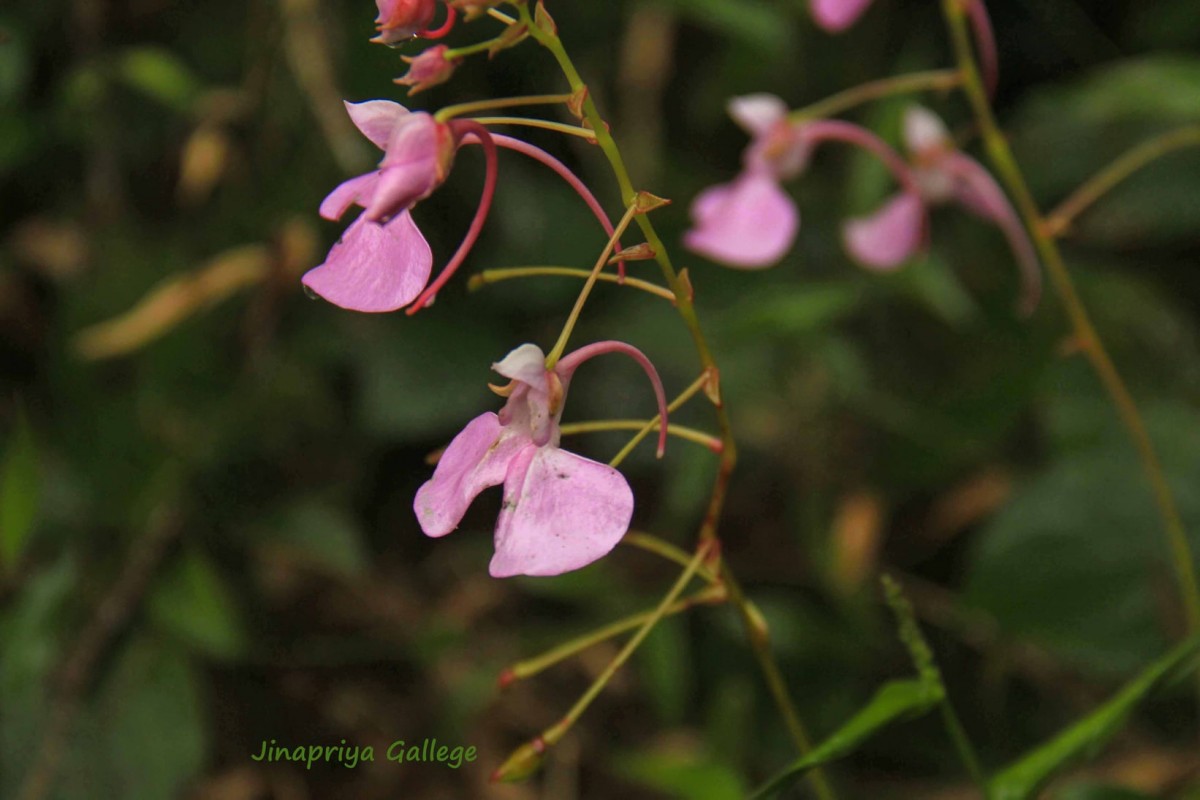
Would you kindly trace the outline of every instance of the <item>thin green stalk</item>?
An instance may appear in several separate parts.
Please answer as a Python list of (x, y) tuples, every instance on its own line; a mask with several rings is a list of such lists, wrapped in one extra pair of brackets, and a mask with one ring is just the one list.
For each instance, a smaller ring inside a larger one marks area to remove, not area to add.
[(494, 116), (492, 117), (472, 117), (474, 121), (484, 125), (514, 125), (542, 129), (582, 138), (590, 142), (595, 142), (594, 132), (589, 129), (572, 125), (534, 118), (502, 116)]
[(1116, 186), (1150, 163), (1177, 150), (1200, 145), (1200, 125), (1193, 125), (1174, 130), (1144, 142), (1123, 154), (1082, 185), (1045, 218), (1043, 226), (1047, 236), (1059, 237), (1069, 229), (1072, 223), (1079, 215)]
[[(594, 274), (588, 270), (575, 268), (552, 266), (531, 266), (485, 270), (470, 277), (468, 284), (468, 290), (475, 290), (483, 286), (511, 279), (546, 276), (576, 277), (586, 279)], [(598, 281), (613, 283), (638, 289), (674, 302), (675, 296), (669, 290), (647, 281), (631, 277), (621, 278), (617, 275), (601, 272), (595, 276)]]
[[(690, 562), (691, 557), (687, 552), (666, 540), (651, 534), (631, 530), (625, 534), (620, 543), (638, 548), (658, 555), (681, 566), (687, 566)], [(715, 583), (720, 578), (706, 566), (702, 565), (697, 573), (710, 583)]]
[(552, 94), (550, 95), (540, 95), (522, 96), (476, 101), (447, 106), (439, 110), (434, 116), (440, 123), (458, 116), (497, 109), (533, 105), (548, 105), (565, 104), (573, 98), (571, 94)]
[[(557, 646), (540, 655), (517, 662), (502, 672), (500, 682), (502, 686), (507, 686), (516, 681), (530, 678), (588, 648), (645, 624), (656, 613), (654, 608), (617, 620)], [(710, 585), (693, 594), (678, 600), (667, 608), (665, 616), (677, 615), (698, 605), (720, 603), (726, 599), (725, 588), (720, 585)]]
[[(675, 270), (667, 250), (648, 215), (642, 213), (636, 220), (661, 269), (667, 284), (676, 297), (676, 308), (692, 338), (702, 367), (713, 376), (710, 395), (713, 399), (723, 447), (708, 507), (700, 528), (700, 552), (716, 546), (718, 526), (732, 472), (737, 460), (737, 449), (727, 409), (720, 398), (718, 379), (719, 372), (694, 308), (690, 281)], [(721, 561), (721, 568), (731, 591), (731, 598), (737, 605), (760, 667), (800, 752), (805, 754), (811, 748), (806, 734), (788, 694), (766, 638), (757, 634), (766, 628), (755, 625), (753, 609), (742, 594), (726, 564)], [(581, 108), (589, 125), (596, 133), (597, 143), (609, 162), (626, 206), (633, 206), (638, 195), (629, 176), (620, 151), (591, 96), (586, 94)], [(527, 3), (521, 2), (516, 6), (522, 22), (527, 25), (532, 36), (554, 56), (573, 93), (586, 92), (586, 86), (556, 33), (537, 25), (530, 14)], [(814, 770), (808, 777), (821, 800), (833, 800), (834, 795), (821, 770)]]
[(891, 77), (868, 82), (846, 90), (802, 108), (789, 112), (788, 120), (794, 123), (808, 120), (830, 118), (870, 101), (894, 95), (934, 90), (948, 90), (960, 85), (962, 81), (959, 71), (954, 69), (942, 69)]
[(1200, 587), (1191, 550), (1180, 514), (1159, 458), (1134, 400), (1103, 344), (1078, 293), (1055, 240), (1048, 234), (1034, 198), (991, 109), (971, 47), (970, 36), (962, 0), (942, 0), (943, 9), (963, 79), (963, 89), (972, 108), (991, 164), (1011, 194), (1062, 301), (1074, 331), (1074, 338), (1093, 367), (1110, 397), (1137, 450), (1163, 521), (1174, 567), (1184, 603), (1189, 631), (1200, 632)]
[(546, 369), (552, 369), (562, 355), (589, 296), (601, 272), (607, 264), (617, 242), (625, 232), (633, 218), (637, 215), (637, 207), (631, 204), (615, 228), (583, 286), (554, 346), (546, 358)]
[[(564, 436), (583, 433), (632, 430), (642, 430), (648, 421), (631, 419), (609, 419), (560, 424), (560, 431)], [(719, 452), (722, 445), (720, 439), (702, 431), (673, 423), (668, 425), (668, 434), (706, 447), (715, 452)]]
[[(659, 415), (655, 415), (655, 417), (645, 423), (623, 448), (610, 460), (609, 465), (615, 468), (625, 459), (648, 434), (659, 426), (661, 420)], [(672, 413), (702, 390), (710, 380), (710, 373), (706, 371), (669, 403), (667, 407), (668, 413)], [(724, 441), (720, 440), (723, 448)]]
[(711, 552), (713, 542), (704, 542), (698, 547), (696, 552), (669, 592), (665, 595), (658, 605), (643, 621), (637, 631), (568, 712), (560, 721), (543, 732), (541, 739), (547, 746), (551, 746), (560, 740), (607, 684), (678, 599)]

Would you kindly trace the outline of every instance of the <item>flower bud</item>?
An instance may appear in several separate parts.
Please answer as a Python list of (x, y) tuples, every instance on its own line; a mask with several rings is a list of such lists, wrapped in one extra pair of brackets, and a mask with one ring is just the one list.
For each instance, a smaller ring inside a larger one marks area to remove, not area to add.
[(500, 0), (447, 0), (448, 5), (452, 8), (464, 14), (464, 19), (468, 22), (486, 14), (489, 9), (499, 5)]
[(445, 54), (449, 48), (445, 45), (438, 45), (426, 50), (414, 57), (402, 56), (403, 60), (410, 65), (408, 72), (400, 78), (396, 79), (395, 83), (411, 87), (409, 91), (410, 95), (418, 93), (448, 80), (461, 62), (460, 58), (446, 59)]
[(379, 35), (371, 41), (388, 45), (400, 43), (429, 28), (436, 14), (437, 0), (375, 0), (379, 13), (375, 21)]

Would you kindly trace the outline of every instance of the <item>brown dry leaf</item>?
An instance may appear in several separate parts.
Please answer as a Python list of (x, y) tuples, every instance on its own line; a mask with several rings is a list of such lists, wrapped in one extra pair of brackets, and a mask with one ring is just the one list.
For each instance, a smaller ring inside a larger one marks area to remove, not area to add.
[(935, 543), (941, 543), (949, 540), (964, 530), (989, 516), (1007, 501), (1012, 492), (1013, 482), (1009, 471), (999, 467), (992, 467), (960, 484), (936, 501), (930, 511), (928, 523), (925, 527), (924, 538)]
[(833, 561), (832, 566), (832, 577), (838, 589), (848, 595), (859, 589), (865, 581), (875, 573), (882, 541), (884, 514), (883, 502), (877, 494), (868, 490), (862, 490), (849, 495), (842, 499), (835, 515), (832, 527)]
[(202, 125), (193, 132), (184, 145), (181, 157), (179, 181), (177, 185), (177, 198), (181, 205), (194, 206), (206, 199), (211, 193), (225, 173), (231, 150), (231, 142), (227, 133), (218, 127)]
[(195, 272), (171, 277), (153, 289), (130, 310), (115, 318), (84, 329), (75, 338), (75, 349), (87, 360), (98, 360), (130, 353), (157, 339), (200, 310), (224, 300), (239, 290), (261, 282), (268, 274), (272, 261), (270, 249), (263, 245), (246, 245), (226, 251)]

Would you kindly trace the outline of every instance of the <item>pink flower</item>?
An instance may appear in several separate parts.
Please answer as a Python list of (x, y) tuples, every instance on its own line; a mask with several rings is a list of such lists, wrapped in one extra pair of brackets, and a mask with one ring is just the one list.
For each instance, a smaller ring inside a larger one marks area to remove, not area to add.
[[(377, 100), (345, 105), (349, 114), (361, 133), (385, 152), (378, 169), (343, 182), (326, 197), (319, 208), (323, 218), (339, 220), (353, 204), (364, 209), (322, 263), (302, 277), (305, 287), (340, 307), (365, 312), (394, 311), (418, 300), (417, 309), (427, 304), (469, 252), (485, 219), (495, 184), (495, 157), (493, 141), (482, 126), (467, 120), (441, 124), (428, 113), (410, 111), (391, 101)], [(463, 136), (474, 134), (488, 153), (488, 170), (480, 206), (464, 241), (433, 286), (427, 288), (432, 266), (431, 250), (408, 212), (445, 181)]]
[(884, 208), (886, 226), (891, 232), (886, 242), (877, 239), (877, 228), (862, 219), (849, 223), (855, 234), (846, 238), (852, 253), (870, 267), (888, 269), (903, 263), (924, 242), (925, 212), (917, 197), (917, 186), (904, 161), (872, 133), (858, 126), (835, 120), (790, 122), (785, 102), (771, 95), (760, 94), (732, 99), (729, 105), (730, 114), (753, 138), (743, 157), (743, 171), (733, 182), (708, 189), (698, 196), (690, 209), (695, 226), (685, 234), (684, 243), (689, 249), (730, 266), (754, 269), (774, 265), (790, 250), (799, 227), (799, 211), (780, 183), (803, 172), (815, 147), (823, 141), (843, 141), (867, 150), (883, 160), (906, 192), (906, 201)]
[(1027, 313), (1037, 306), (1041, 290), (1041, 273), (1037, 256), (1020, 219), (1003, 191), (983, 165), (958, 150), (941, 120), (932, 112), (920, 106), (911, 106), (906, 112), (904, 120), (904, 140), (913, 164), (913, 170), (921, 196), (928, 205), (954, 202), (980, 217), (996, 225), (1005, 235), (1020, 267), (1023, 285), (1021, 307)]
[(498, 415), (489, 411), (475, 418), (454, 438), (441, 457), (432, 478), (418, 490), (413, 507), (423, 531), (431, 537), (441, 537), (456, 529), (472, 501), (487, 487), (504, 484), (502, 507), (494, 533), (495, 552), (488, 570), (493, 577), (558, 575), (587, 565), (607, 554), (627, 532), (634, 505), (631, 487), (616, 469), (559, 448), (559, 422), (570, 380), (580, 364), (600, 353), (617, 352), (634, 357), (647, 373), (653, 385), (661, 418), (659, 455), (665, 445), (667, 410), (662, 385), (654, 368), (640, 350), (619, 342), (603, 342), (586, 346), (561, 359), (553, 369), (547, 369), (543, 353), (536, 345), (524, 344), (491, 367), (511, 382), (498, 391), (509, 398)]
[(412, 87), (408, 94), (412, 95), (447, 81), (461, 62), (462, 58), (446, 59), (445, 54), (448, 49), (447, 45), (438, 45), (424, 51), (415, 57), (402, 56), (402, 59), (410, 65), (408, 72), (402, 77), (395, 80), (395, 83)]
[(370, 41), (392, 46), (417, 36), (428, 38), (439, 38), (447, 34), (453, 25), (456, 15), (454, 8), (448, 8), (448, 16), (445, 24), (436, 31), (428, 29), (436, 14), (437, 0), (375, 0), (379, 14), (375, 21), (377, 30), (379, 35)]
[[(994, 93), (998, 78), (998, 56), (994, 34), (988, 13), (983, 0), (966, 0), (965, 9), (974, 34), (976, 50), (985, 84), (990, 92)], [(817, 25), (830, 33), (840, 33), (852, 26), (870, 7), (872, 0), (810, 0), (810, 12)]]

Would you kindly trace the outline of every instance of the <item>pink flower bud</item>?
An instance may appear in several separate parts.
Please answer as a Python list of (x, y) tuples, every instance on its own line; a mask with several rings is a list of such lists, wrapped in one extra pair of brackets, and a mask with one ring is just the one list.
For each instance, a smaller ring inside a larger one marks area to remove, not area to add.
[(445, 45), (438, 45), (424, 51), (415, 57), (402, 56), (402, 59), (410, 65), (408, 72), (400, 78), (396, 79), (395, 83), (411, 87), (409, 94), (412, 95), (447, 81), (461, 62), (460, 58), (446, 59), (445, 54), (449, 48)]
[(379, 35), (371, 41), (389, 45), (393, 45), (413, 37), (428, 29), (436, 14), (437, 0), (375, 0), (379, 13), (375, 21)]

